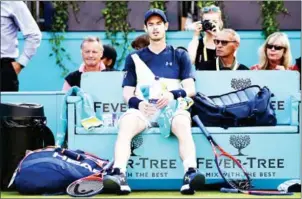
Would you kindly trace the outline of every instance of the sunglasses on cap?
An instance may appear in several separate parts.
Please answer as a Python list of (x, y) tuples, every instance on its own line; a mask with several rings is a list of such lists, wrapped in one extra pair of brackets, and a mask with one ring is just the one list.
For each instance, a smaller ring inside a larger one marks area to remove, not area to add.
[(233, 42), (237, 42), (235, 41), (234, 41), (220, 40), (215, 39), (213, 40), (215, 45), (219, 45), (220, 42), (222, 45), (222, 46), (226, 46), (228, 43)]
[(202, 8), (202, 12), (204, 13), (213, 12), (220, 12), (220, 8), (215, 6), (216, 7), (206, 7)]
[(269, 44), (268, 45), (267, 43), (266, 48), (271, 49), (275, 48), (273, 49), (277, 50), (281, 50), (286, 48), (282, 46), (273, 45)]

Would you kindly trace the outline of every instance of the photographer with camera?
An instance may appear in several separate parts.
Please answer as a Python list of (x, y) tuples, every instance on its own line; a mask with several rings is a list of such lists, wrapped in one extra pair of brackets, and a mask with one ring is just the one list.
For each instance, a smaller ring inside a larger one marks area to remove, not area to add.
[(209, 60), (214, 60), (216, 57), (214, 39), (214, 37), (218, 31), (219, 31), (223, 28), (223, 24), (221, 12), (220, 8), (216, 6), (212, 5), (211, 6), (202, 8), (202, 12), (201, 15), (202, 21), (198, 21), (194, 23), (195, 28), (194, 29), (194, 34), (192, 39), (188, 46), (188, 50), (190, 58), (192, 64), (195, 64), (196, 68), (199, 68), (202, 63)]

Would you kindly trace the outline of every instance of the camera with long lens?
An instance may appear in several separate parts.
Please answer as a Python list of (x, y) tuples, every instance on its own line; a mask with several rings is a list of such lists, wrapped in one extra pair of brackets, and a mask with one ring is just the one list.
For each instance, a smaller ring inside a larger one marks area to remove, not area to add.
[(202, 26), (204, 31), (211, 30), (215, 27), (209, 20), (205, 20), (201, 22)]

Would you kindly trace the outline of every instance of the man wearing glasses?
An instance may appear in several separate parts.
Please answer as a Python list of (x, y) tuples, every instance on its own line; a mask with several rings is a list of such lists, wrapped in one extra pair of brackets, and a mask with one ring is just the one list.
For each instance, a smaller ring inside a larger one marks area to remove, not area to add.
[(235, 56), (235, 54), (240, 44), (240, 38), (238, 34), (234, 30), (230, 29), (223, 29), (223, 30), (217, 33), (214, 39), (214, 43), (216, 48), (216, 52), (217, 58), (213, 60), (210, 60), (201, 64), (200, 67), (196, 67), (196, 70), (214, 70), (218, 71), (223, 70), (248, 70), (250, 69), (246, 66), (238, 62)]

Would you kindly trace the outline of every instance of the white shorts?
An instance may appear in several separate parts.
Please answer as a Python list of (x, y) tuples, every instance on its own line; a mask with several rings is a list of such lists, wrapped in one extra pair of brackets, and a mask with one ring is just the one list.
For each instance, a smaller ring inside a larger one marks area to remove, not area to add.
[[(120, 122), (125, 115), (129, 114), (133, 114), (142, 120), (145, 124), (145, 128), (158, 127), (158, 124), (156, 123), (150, 122), (150, 120), (140, 111), (136, 109), (132, 108), (129, 108), (120, 118), (118, 124), (118, 126)], [(172, 122), (175, 116), (176, 117), (178, 115), (183, 115), (189, 118), (190, 122), (191, 121), (191, 117), (189, 112), (186, 110), (178, 110), (173, 114), (172, 118)]]

